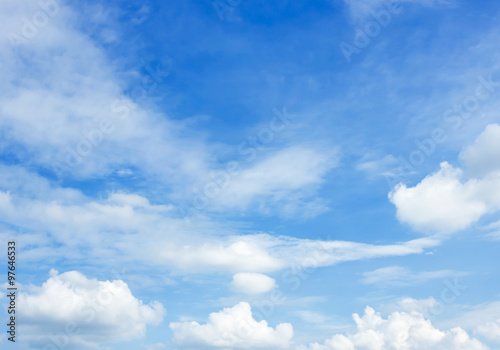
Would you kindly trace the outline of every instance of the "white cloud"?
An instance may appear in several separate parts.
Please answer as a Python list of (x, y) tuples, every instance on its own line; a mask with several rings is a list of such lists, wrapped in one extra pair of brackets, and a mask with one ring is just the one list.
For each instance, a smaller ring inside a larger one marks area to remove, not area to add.
[(464, 183), (460, 181), (462, 172), (443, 161), (440, 171), (427, 177), (414, 187), (408, 187), (402, 184), (398, 185), (389, 195), (389, 199), (397, 208), (397, 215), (398, 219), (409, 224), (418, 230), (431, 230), (443, 233), (454, 232), (468, 227), (488, 211), (487, 204), (477, 196), (479, 190), (477, 181), (471, 180)]
[(239, 273), (234, 275), (231, 286), (234, 291), (247, 294), (259, 294), (268, 292), (272, 290), (277, 287), (275, 280), (263, 274), (255, 273)]
[(403, 286), (416, 285), (434, 279), (439, 279), (453, 276), (462, 275), (464, 274), (450, 270), (427, 271), (414, 273), (406, 268), (399, 266), (390, 266), (363, 273), (363, 277), (362, 282), (366, 284), (379, 284), (383, 286), (393, 287), (396, 286)]
[[(86, 27), (69, 6), (61, 5), (45, 26), (19, 46), (13, 45), (6, 38), (9, 33), (18, 33), (22, 39), (23, 17), (30, 19), (37, 13), (44, 13), (37, 0), (30, 0), (21, 2), (0, 2), (0, 51), (0, 72), (3, 78), (0, 101), (0, 126), (4, 132), (0, 150), (10, 152), (14, 149), (22, 164), (38, 165), (65, 177), (81, 179), (130, 174), (132, 168), (137, 176), (147, 178), (150, 184), (158, 183), (172, 190), (172, 194), (179, 202), (196, 201), (196, 195), (191, 192), (194, 186), (200, 186), (204, 194), (206, 185), (213, 181), (205, 175), (219, 172), (221, 167), (215, 160), (214, 153), (222, 146), (208, 143), (187, 120), (175, 119), (143, 102), (142, 94), (147, 95), (160, 84), (166, 84), (168, 73), (165, 67), (147, 67), (151, 75), (140, 76), (138, 72), (120, 72), (116, 63), (112, 64), (105, 53), (81, 27)], [(245, 210), (251, 205), (263, 212), (278, 211), (287, 216), (298, 215), (313, 216), (325, 211), (327, 207), (317, 199), (311, 199), (327, 172), (337, 164), (338, 150), (322, 147), (294, 145), (265, 154), (261, 161), (241, 162), (239, 176), (231, 176), (231, 180), (214, 199), (208, 189), (209, 210)], [(137, 86), (127, 86), (131, 97), (122, 92), (123, 76), (136, 76)], [(103, 25), (111, 15), (101, 9), (94, 19)]]
[(303, 321), (309, 325), (306, 326), (313, 327), (317, 330), (324, 330), (327, 334), (341, 330), (350, 329), (350, 322), (346, 322), (346, 320), (342, 317), (321, 312), (306, 310), (301, 310), (294, 313)]
[(481, 230), (489, 231), (488, 232), (487, 237), (493, 240), (499, 240), (500, 238), (500, 220), (489, 223), (481, 228)]
[(468, 147), (462, 152), (462, 157), (473, 174), (481, 174), (480, 178), (463, 179), (462, 170), (454, 167), (446, 162), (441, 163), (441, 167), (439, 171), (426, 177), (419, 183), (413, 187), (408, 187), (403, 184), (398, 184), (389, 194), (389, 199), (397, 207), (397, 216), (400, 221), (407, 223), (417, 230), (444, 233), (455, 232), (466, 228), (477, 221), (485, 214), (495, 212), (500, 209), (500, 170), (496, 156), (498, 152), (498, 141), (497, 134), (500, 134), (500, 126), (492, 124), (478, 137), (473, 145)]
[[(441, 242), (435, 238), (429, 237), (427, 238), (417, 239), (401, 243), (385, 245), (376, 245), (344, 241), (327, 241), (288, 239), (281, 244), (288, 242), (289, 248), (280, 250), (280, 254), (286, 254), (292, 262), (292, 266), (302, 266), (306, 268), (314, 267), (329, 266), (342, 262), (349, 261), (387, 256), (398, 256), (422, 253), (425, 249), (439, 245)], [(286, 238), (282, 237), (283, 241)]]
[(452, 319), (441, 322), (443, 326), (448, 326), (452, 324), (459, 325), (465, 329), (472, 331), (479, 336), (481, 336), (490, 341), (500, 344), (500, 301), (495, 301), (473, 306), (464, 306), (461, 308), (467, 310), (460, 315)]
[(439, 245), (440, 241), (431, 238), (419, 239), (391, 245), (375, 245), (343, 241), (319, 241), (300, 239), (284, 236), (276, 237), (266, 234), (229, 236), (224, 242), (210, 244), (185, 246), (181, 248), (170, 246), (165, 251), (165, 246), (153, 248), (158, 250), (157, 257), (174, 260), (179, 269), (202, 267), (214, 267), (230, 271), (241, 272), (269, 272), (290, 268), (288, 276), (291, 280), (300, 279), (295, 273), (317, 267), (330, 266), (344, 262), (373, 258), (391, 256), (398, 256), (423, 253), (425, 249)]
[(489, 124), (472, 145), (465, 148), (460, 155), (461, 159), (463, 159), (466, 164), (468, 170), (473, 176), (482, 177), (500, 171), (500, 124)]
[(19, 310), (19, 316), (23, 321), (21, 325), (24, 338), (35, 344), (65, 344), (70, 347), (92, 347), (97, 344), (129, 340), (144, 337), (147, 324), (159, 324), (163, 319), (165, 311), (161, 303), (155, 302), (145, 305), (132, 295), (126, 283), (120, 280), (110, 281), (99, 281), (95, 279), (89, 279), (77, 271), (72, 271), (60, 274), (52, 269), (50, 278), (39, 287), (31, 287), (28, 292), (19, 293), (19, 303), (23, 306)]
[(269, 327), (266, 321), (256, 321), (253, 317), (249, 303), (242, 302), (231, 308), (226, 308), (219, 312), (210, 314), (207, 323), (202, 325), (196, 322), (176, 322), (170, 323), (170, 327), (174, 333), (173, 340), (177, 348), (184, 349), (201, 349), (208, 348), (212, 349), (216, 348), (223, 349), (265, 349), (288, 348), (291, 342), (293, 335), (293, 329), (291, 325), (287, 323), (278, 324), (275, 329)]
[(489, 340), (500, 344), (500, 318), (495, 321), (489, 322), (487, 322), (478, 326), (477, 326), (475, 330), (477, 334), (484, 336), (485, 338)]
[(211, 243), (186, 245), (179, 247), (167, 244), (159, 248), (157, 257), (166, 262), (173, 264), (182, 271), (193, 271), (222, 270), (236, 272), (240, 271), (253, 272), (264, 272), (280, 270), (286, 266), (286, 262), (274, 256), (263, 244), (258, 242), (259, 238), (264, 239), (272, 237), (265, 235), (259, 235), (255, 236), (236, 236), (227, 238), (224, 242), (215, 242)]
[[(439, 240), (425, 238), (388, 245), (376, 245), (342, 241), (318, 241), (281, 236), (277, 237), (267, 234), (239, 234), (241, 229), (229, 223), (223, 223), (202, 217), (189, 221), (183, 220), (172, 206), (152, 204), (147, 198), (134, 193), (114, 192), (109, 194), (107, 198), (91, 199), (79, 191), (50, 185), (48, 181), (16, 167), (2, 167), (0, 174), (0, 220), (23, 229), (23, 233), (18, 234), (25, 261), (36, 261), (45, 255), (54, 259), (78, 260), (82, 258), (82, 249), (86, 258), (105, 256), (123, 263), (132, 259), (168, 269), (174, 269), (179, 273), (199, 272), (203, 271), (252, 272), (265, 273), (299, 266), (310, 267), (329, 266), (347, 261), (388, 256), (397, 256), (423, 253), (426, 249), (440, 244)], [(150, 251), (146, 256), (142, 251)]]
[(203, 244), (192, 244), (181, 246), (166, 243), (162, 244), (157, 243), (148, 249), (156, 253), (157, 261), (167, 263), (171, 266), (175, 266), (179, 271), (199, 271), (220, 270), (234, 272), (271, 272), (290, 268), (290, 279), (300, 278), (294, 275), (298, 270), (305, 270), (325, 266), (331, 266), (342, 262), (389, 256), (398, 256), (422, 253), (428, 248), (438, 245), (440, 241), (432, 239), (420, 239), (392, 245), (375, 245), (341, 241), (317, 241), (300, 239), (284, 236), (276, 237), (266, 234), (257, 234), (253, 235), (237, 235), (227, 237), (223, 242), (218, 240)]
[(317, 201), (306, 200), (324, 181), (324, 177), (330, 170), (338, 165), (339, 155), (338, 149), (329, 149), (300, 146), (291, 146), (268, 154), (263, 160), (256, 162), (232, 175), (227, 173), (218, 179), (221, 190), (216, 190), (212, 196), (209, 185), (217, 182), (211, 181), (204, 186), (208, 190), (202, 191), (206, 197), (202, 199), (208, 202), (208, 208), (217, 210), (240, 209), (245, 209), (252, 205), (256, 206), (262, 212), (268, 211), (278, 204), (282, 208), (281, 213), (288, 216), (307, 213), (310, 217), (316, 215), (326, 210), (325, 205)]
[(330, 321), (328, 317), (321, 313), (307, 310), (302, 310), (297, 312), (299, 316), (304, 322), (316, 324), (324, 324)]
[(397, 166), (398, 160), (392, 155), (386, 155), (383, 157), (381, 157), (376, 154), (370, 153), (366, 153), (360, 161), (356, 166), (356, 169), (362, 171), (366, 172), (370, 176), (380, 175), (387, 176), (393, 176), (397, 170), (396, 164)]
[[(38, 165), (57, 172), (64, 176), (80, 178), (96, 177), (111, 174), (120, 169), (131, 167), (139, 169), (143, 175), (157, 177), (161, 175), (162, 183), (184, 185), (197, 178), (209, 169), (205, 160), (210, 152), (210, 146), (194, 136), (194, 132), (184, 129), (183, 121), (176, 121), (141, 104), (143, 94), (148, 95), (154, 87), (166, 82), (165, 67), (161, 67), (151, 76), (142, 77), (137, 86), (129, 86), (132, 98), (122, 93), (123, 78), (116, 65), (111, 64), (104, 52), (82, 29), (85, 25), (69, 6), (60, 4), (49, 19), (47, 24), (39, 28), (34, 24), (23, 24), (23, 17), (32, 22), (34, 14), (48, 14), (39, 4), (46, 1), (29, 0), (21, 2), (4, 1), (0, 3), (0, 46), (2, 53), (0, 71), (3, 75), (0, 125), (5, 132), (4, 139), (22, 153), (21, 161)], [(7, 38), (13, 32), (24, 42), (18, 46), (11, 44)], [(26, 26), (33, 26), (36, 34), (25, 36)]]
[(440, 304), (432, 297), (425, 299), (416, 299), (407, 297), (399, 300), (391, 304), (380, 306), (385, 311), (400, 311), (410, 313), (416, 311), (426, 316), (430, 315), (432, 312), (438, 308)]
[(429, 349), (452, 350), (485, 350), (489, 348), (476, 339), (472, 338), (462, 329), (458, 327), (443, 331), (436, 328), (418, 312), (407, 313), (403, 312), (392, 312), (387, 319), (383, 319), (380, 314), (375, 312), (372, 308), (367, 307), (362, 318), (357, 314), (352, 315), (356, 325), (356, 332), (341, 334), (337, 334), (326, 340), (324, 344), (311, 344), (307, 349), (312, 350), (354, 350), (358, 349), (371, 350), (399, 349), (412, 350), (425, 350)]

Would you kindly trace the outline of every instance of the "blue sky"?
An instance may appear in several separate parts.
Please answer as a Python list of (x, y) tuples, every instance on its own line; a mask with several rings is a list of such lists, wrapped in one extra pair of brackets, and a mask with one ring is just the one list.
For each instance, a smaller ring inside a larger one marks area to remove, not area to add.
[[(18, 343), (12, 345), (4, 331), (0, 337), (1, 348), (46, 349), (265, 349), (321, 350), (384, 349), (500, 349), (500, 309), (498, 247), (500, 239), (500, 95), (498, 1), (376, 0), (261, 1), (229, 0), (123, 2), (32, 0), (20, 3), (9, 0), (0, 3), (0, 133), (0, 244), (17, 241)], [(7, 307), (7, 284), (2, 284), (0, 303)]]

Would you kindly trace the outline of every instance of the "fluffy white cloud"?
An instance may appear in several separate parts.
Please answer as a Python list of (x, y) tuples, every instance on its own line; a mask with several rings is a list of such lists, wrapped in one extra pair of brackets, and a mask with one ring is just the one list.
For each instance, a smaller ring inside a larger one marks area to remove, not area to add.
[(275, 329), (269, 327), (266, 321), (257, 321), (253, 318), (250, 305), (244, 301), (231, 308), (226, 308), (219, 312), (210, 314), (209, 318), (206, 324), (201, 325), (196, 322), (176, 322), (170, 323), (170, 327), (174, 333), (173, 339), (177, 348), (188, 349), (202, 349), (206, 348), (233, 349), (266, 349), (289, 348), (293, 334), (293, 329), (291, 325), (287, 323), (278, 324)]
[(250, 236), (237, 236), (229, 237), (223, 242), (218, 242), (178, 246), (166, 244), (161, 247), (155, 248), (159, 252), (156, 256), (165, 262), (175, 266), (182, 271), (193, 271), (222, 270), (236, 272), (241, 271), (252, 272), (266, 272), (279, 270), (285, 267), (287, 263), (283, 260), (278, 258), (272, 254), (272, 250), (266, 249), (265, 244), (258, 242), (260, 237), (264, 241), (272, 237), (267, 235), (254, 235)]
[(389, 195), (389, 199), (397, 208), (397, 215), (398, 219), (409, 224), (418, 230), (431, 230), (443, 233), (453, 232), (466, 228), (472, 223), (476, 221), (489, 210), (486, 202), (478, 196), (480, 192), (480, 185), (477, 180), (470, 180), (464, 183), (460, 180), (462, 172), (443, 161), (440, 171), (427, 177), (414, 187), (408, 187), (402, 184), (398, 185)]
[(308, 349), (313, 350), (354, 350), (358, 349), (369, 350), (383, 350), (387, 349), (416, 350), (438, 349), (443, 350), (488, 350), (487, 346), (476, 339), (470, 337), (463, 329), (456, 327), (446, 331), (442, 331), (436, 328), (418, 312), (407, 313), (403, 312), (392, 312), (386, 320), (368, 306), (362, 318), (357, 314), (352, 315), (356, 325), (356, 332), (345, 334), (336, 334), (322, 344), (311, 344)]
[(255, 273), (239, 273), (234, 275), (231, 286), (233, 290), (241, 293), (250, 294), (256, 294), (265, 293), (270, 291), (277, 287), (275, 280), (263, 274)]
[(401, 221), (409, 224), (417, 230), (444, 233), (454, 232), (467, 228), (486, 214), (500, 210), (500, 164), (498, 160), (500, 145), (500, 125), (491, 123), (478, 137), (473, 145), (465, 148), (461, 155), (471, 173), (480, 177), (464, 180), (461, 169), (456, 168), (445, 162), (441, 163), (441, 167), (439, 171), (426, 177), (419, 183), (413, 187), (408, 187), (403, 184), (398, 184), (389, 194), (389, 199), (397, 207), (397, 217)]
[(52, 269), (50, 278), (39, 287), (31, 287), (28, 292), (19, 293), (19, 304), (23, 306), (19, 310), (19, 316), (23, 321), (21, 325), (24, 338), (29, 340), (34, 344), (52, 344), (60, 346), (79, 347), (91, 347), (101, 343), (116, 342), (144, 337), (147, 324), (159, 324), (163, 319), (165, 311), (162, 305), (157, 302), (145, 305), (133, 296), (126, 283), (120, 280), (110, 281), (99, 281), (95, 279), (89, 279), (77, 271), (72, 271), (60, 274)]

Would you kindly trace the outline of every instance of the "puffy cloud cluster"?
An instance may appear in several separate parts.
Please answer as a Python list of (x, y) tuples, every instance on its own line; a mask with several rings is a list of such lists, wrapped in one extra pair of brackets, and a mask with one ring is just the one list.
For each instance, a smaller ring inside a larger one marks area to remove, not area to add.
[(397, 207), (397, 217), (401, 221), (409, 224), (417, 230), (444, 233), (449, 233), (467, 228), (487, 213), (497, 212), (500, 208), (500, 165), (498, 161), (498, 154), (500, 147), (500, 125), (494, 124), (487, 127), (485, 131), (479, 136), (474, 144), (463, 151), (462, 156), (466, 163), (468, 171), (481, 177), (463, 180), (463, 171), (443, 161), (439, 171), (426, 177), (414, 187), (409, 187), (400, 183), (389, 195), (389, 199)]
[(275, 329), (269, 327), (266, 321), (257, 321), (253, 318), (251, 308), (248, 303), (242, 302), (231, 308), (226, 308), (219, 312), (210, 314), (207, 323), (201, 325), (196, 322), (176, 322), (170, 323), (170, 327), (174, 333), (173, 339), (177, 348), (184, 349), (267, 349), (289, 348), (293, 334), (293, 329), (291, 324), (286, 323), (278, 324)]
[(143, 337), (146, 332), (146, 326), (158, 324), (162, 321), (165, 313), (163, 305), (155, 301), (146, 306), (139, 300), (133, 296), (126, 283), (120, 280), (108, 281), (99, 281), (95, 279), (90, 279), (76, 271), (72, 271), (60, 274), (52, 269), (50, 278), (40, 287), (33, 287), (27, 292), (19, 293), (19, 304), (23, 306), (19, 310), (23, 337), (30, 340), (33, 344), (78, 347), (90, 347), (97, 344), (130, 340)]
[[(253, 319), (250, 306), (243, 302), (235, 306), (210, 315), (207, 323), (201, 325), (196, 322), (171, 322), (170, 327), (174, 333), (174, 343), (178, 349), (283, 349), (306, 350), (424, 350), (432, 349), (447, 350), (489, 350), (488, 346), (477, 339), (470, 336), (464, 329), (454, 326), (446, 330), (441, 330), (437, 328), (416, 309), (424, 309), (435, 305), (435, 299), (430, 298), (422, 301), (411, 299), (404, 300), (398, 305), (409, 312), (394, 311), (385, 319), (371, 307), (366, 307), (364, 315), (352, 314), (357, 327), (350, 332), (335, 334), (323, 343), (312, 343), (307, 346), (294, 344), (292, 340), (293, 330), (291, 324), (280, 324), (274, 329), (268, 326), (265, 321), (258, 322)], [(475, 332), (485, 335), (488, 339), (497, 340), (494, 335), (499, 325), (489, 322)]]
[(356, 332), (348, 334), (336, 334), (322, 344), (314, 343), (309, 346), (308, 350), (384, 350), (388, 349), (409, 350), (426, 350), (430, 349), (449, 350), (488, 350), (487, 346), (476, 339), (470, 337), (463, 329), (456, 327), (446, 331), (442, 331), (434, 327), (430, 321), (425, 319), (423, 315), (417, 312), (408, 313), (402, 312), (393, 312), (385, 319), (371, 308), (367, 307), (363, 316), (354, 313), (353, 318), (356, 324)]

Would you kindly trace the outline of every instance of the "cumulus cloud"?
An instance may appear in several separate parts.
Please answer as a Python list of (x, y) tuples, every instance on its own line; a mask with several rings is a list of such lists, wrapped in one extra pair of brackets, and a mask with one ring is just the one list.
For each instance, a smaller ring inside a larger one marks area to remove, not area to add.
[(409, 224), (417, 230), (444, 233), (455, 232), (466, 228), (477, 221), (485, 214), (495, 212), (500, 209), (500, 170), (496, 156), (500, 147), (499, 143), (500, 125), (494, 124), (487, 127), (472, 146), (467, 147), (462, 153), (462, 157), (472, 172), (482, 176), (477, 178), (463, 179), (463, 171), (450, 165), (446, 162), (441, 163), (441, 167), (439, 171), (426, 177), (419, 183), (412, 188), (402, 184), (397, 185), (389, 195), (389, 199), (397, 207), (397, 217), (401, 221)]
[(158, 324), (162, 321), (165, 311), (161, 303), (155, 302), (145, 305), (133, 296), (126, 283), (120, 280), (110, 281), (99, 281), (95, 279), (90, 279), (76, 271), (67, 272), (60, 274), (52, 269), (50, 278), (39, 287), (31, 287), (28, 292), (19, 293), (19, 303), (23, 306), (19, 310), (19, 316), (23, 321), (21, 325), (23, 336), (34, 344), (54, 344), (59, 346), (80, 347), (92, 347), (98, 344), (130, 340), (143, 337), (146, 332), (146, 326)]
[(444, 161), (439, 171), (427, 177), (414, 187), (408, 187), (403, 184), (398, 185), (389, 195), (389, 199), (397, 208), (397, 215), (398, 219), (409, 224), (418, 230), (433, 230), (444, 233), (454, 232), (468, 227), (488, 211), (487, 205), (477, 195), (479, 190), (477, 180), (461, 182), (461, 170), (453, 167)]
[(258, 242), (259, 238), (265, 240), (272, 236), (264, 235), (252, 235), (247, 237), (243, 236), (237, 236), (229, 237), (223, 242), (219, 241), (210, 243), (200, 244), (185, 245), (181, 247), (165, 244), (162, 248), (158, 249), (158, 253), (157, 257), (170, 264), (174, 264), (182, 271), (206, 271), (215, 270), (257, 272), (267, 272), (279, 270), (286, 266), (286, 261), (278, 258), (263, 244)]
[(392, 312), (386, 320), (372, 308), (367, 307), (363, 316), (354, 313), (353, 318), (356, 324), (356, 332), (334, 335), (322, 344), (315, 343), (310, 345), (307, 349), (312, 350), (354, 350), (358, 349), (371, 350), (394, 349), (417, 350), (437, 349), (444, 350), (488, 350), (487, 346), (476, 339), (471, 337), (462, 329), (457, 327), (444, 331), (435, 328), (430, 321), (425, 319), (423, 315), (417, 312), (406, 313), (402, 312)]
[(293, 335), (293, 329), (291, 325), (287, 323), (278, 324), (275, 329), (269, 327), (266, 321), (257, 321), (253, 318), (250, 305), (244, 301), (231, 308), (226, 308), (219, 312), (210, 314), (207, 323), (201, 325), (196, 322), (176, 322), (170, 323), (170, 327), (174, 333), (173, 340), (177, 348), (184, 349), (201, 349), (205, 348), (216, 349), (268, 349), (287, 348), (290, 346)]
[(277, 287), (275, 280), (263, 274), (255, 273), (239, 273), (234, 275), (231, 286), (234, 291), (247, 294), (256, 294), (265, 293), (270, 291)]

